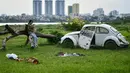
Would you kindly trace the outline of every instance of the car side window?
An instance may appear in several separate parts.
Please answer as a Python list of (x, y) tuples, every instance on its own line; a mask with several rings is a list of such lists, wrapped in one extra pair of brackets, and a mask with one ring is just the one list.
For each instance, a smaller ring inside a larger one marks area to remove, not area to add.
[(93, 33), (95, 30), (95, 26), (88, 26), (90, 27), (86, 27), (81, 30), (80, 34), (82, 34), (83, 35), (91, 38), (93, 34)]
[(96, 33), (101, 34), (108, 34), (110, 32), (105, 28), (101, 27), (97, 27), (96, 32)]
[(83, 29), (84, 30), (95, 31), (95, 27), (94, 26), (90, 26)]

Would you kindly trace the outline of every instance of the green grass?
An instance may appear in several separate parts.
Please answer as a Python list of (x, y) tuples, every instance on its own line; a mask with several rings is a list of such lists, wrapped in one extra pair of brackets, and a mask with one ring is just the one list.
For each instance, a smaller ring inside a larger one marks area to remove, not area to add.
[[(23, 46), (25, 42), (26, 38), (25, 36), (20, 36), (18, 37), (17, 37), (8, 41), (7, 44), (7, 50), (5, 51), (0, 51), (0, 73), (130, 73), (130, 49), (128, 48), (124, 49), (112, 50), (100, 48), (98, 49), (92, 48), (88, 50), (86, 50), (79, 48), (72, 49), (68, 48), (63, 48), (56, 44), (56, 45), (47, 44), (47, 43), (46, 39), (43, 39), (39, 38), (38, 44), (39, 42), (39, 47), (35, 49), (30, 49), (30, 45), (24, 46)], [(34, 65), (35, 64), (24, 62), (26, 61), (19, 62), (12, 60), (7, 59), (6, 56), (7, 53), (14, 53), (18, 55), (18, 56), (22, 58), (35, 57), (39, 60), (40, 64)], [(59, 52), (63, 51), (61, 52), (74, 53), (78, 53), (85, 54), (85, 56), (75, 57), (60, 57), (54, 56)], [(50, 29), (50, 28), (47, 27), (45, 25), (44, 28), (42, 32), (47, 33), (45, 32), (49, 33)], [(51, 29), (53, 28), (53, 30), (61, 31), (62, 30), (64, 34), (68, 32), (64, 31), (61, 29), (57, 29), (58, 27), (51, 27)], [(3, 38), (4, 39), (6, 35), (2, 36), (0, 36), (0, 41), (1, 43)], [(130, 33), (121, 31), (125, 34), (130, 34)], [(128, 39), (130, 42), (129, 36)], [(0, 42), (0, 46), (1, 48), (1, 44)]]

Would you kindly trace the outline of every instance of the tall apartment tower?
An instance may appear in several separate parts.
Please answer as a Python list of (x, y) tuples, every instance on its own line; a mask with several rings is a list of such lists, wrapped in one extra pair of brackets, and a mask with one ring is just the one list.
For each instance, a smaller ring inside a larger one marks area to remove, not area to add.
[(97, 17), (104, 16), (104, 12), (103, 8), (97, 8), (97, 9), (93, 11), (93, 15), (94, 17), (97, 16)]
[(45, 15), (52, 15), (53, 13), (53, 1), (51, 0), (45, 0)]
[(38, 16), (42, 15), (42, 0), (33, 0), (33, 15)]
[(79, 5), (80, 4), (77, 3), (73, 4), (72, 9), (73, 14), (76, 15), (74, 14), (79, 15)]
[(71, 15), (72, 13), (72, 6), (68, 6), (68, 15)]
[(62, 16), (66, 15), (65, 14), (65, 1), (63, 0), (56, 0), (55, 5), (55, 9), (56, 9), (55, 11), (55, 15)]
[(118, 17), (119, 15), (119, 11), (115, 10), (114, 10), (110, 12), (109, 15), (110, 16)]

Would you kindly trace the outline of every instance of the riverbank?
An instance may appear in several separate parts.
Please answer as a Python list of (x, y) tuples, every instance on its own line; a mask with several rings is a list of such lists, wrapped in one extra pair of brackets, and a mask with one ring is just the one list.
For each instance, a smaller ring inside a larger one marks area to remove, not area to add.
[[(61, 22), (48, 22), (44, 23), (33, 23), (36, 25), (54, 25), (61, 24)], [(0, 26), (7, 25), (5, 24), (12, 25), (24, 25), (29, 23), (0, 23)], [(63, 22), (66, 23), (68, 22)]]

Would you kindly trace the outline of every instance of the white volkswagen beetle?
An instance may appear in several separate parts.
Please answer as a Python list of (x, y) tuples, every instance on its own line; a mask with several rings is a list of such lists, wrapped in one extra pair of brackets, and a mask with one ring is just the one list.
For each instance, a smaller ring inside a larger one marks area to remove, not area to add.
[(81, 48), (88, 49), (91, 47), (89, 46), (99, 46), (107, 48), (111, 48), (115, 49), (114, 48), (116, 49), (118, 47), (127, 47), (129, 44), (129, 42), (125, 40), (124, 36), (120, 33), (114, 28), (111, 26), (107, 24), (87, 24), (83, 26), (81, 30), (81, 31), (72, 32), (67, 34), (62, 37), (60, 43), (65, 46), (67, 47), (67, 46), (71, 47), (76, 46), (80, 46)]

